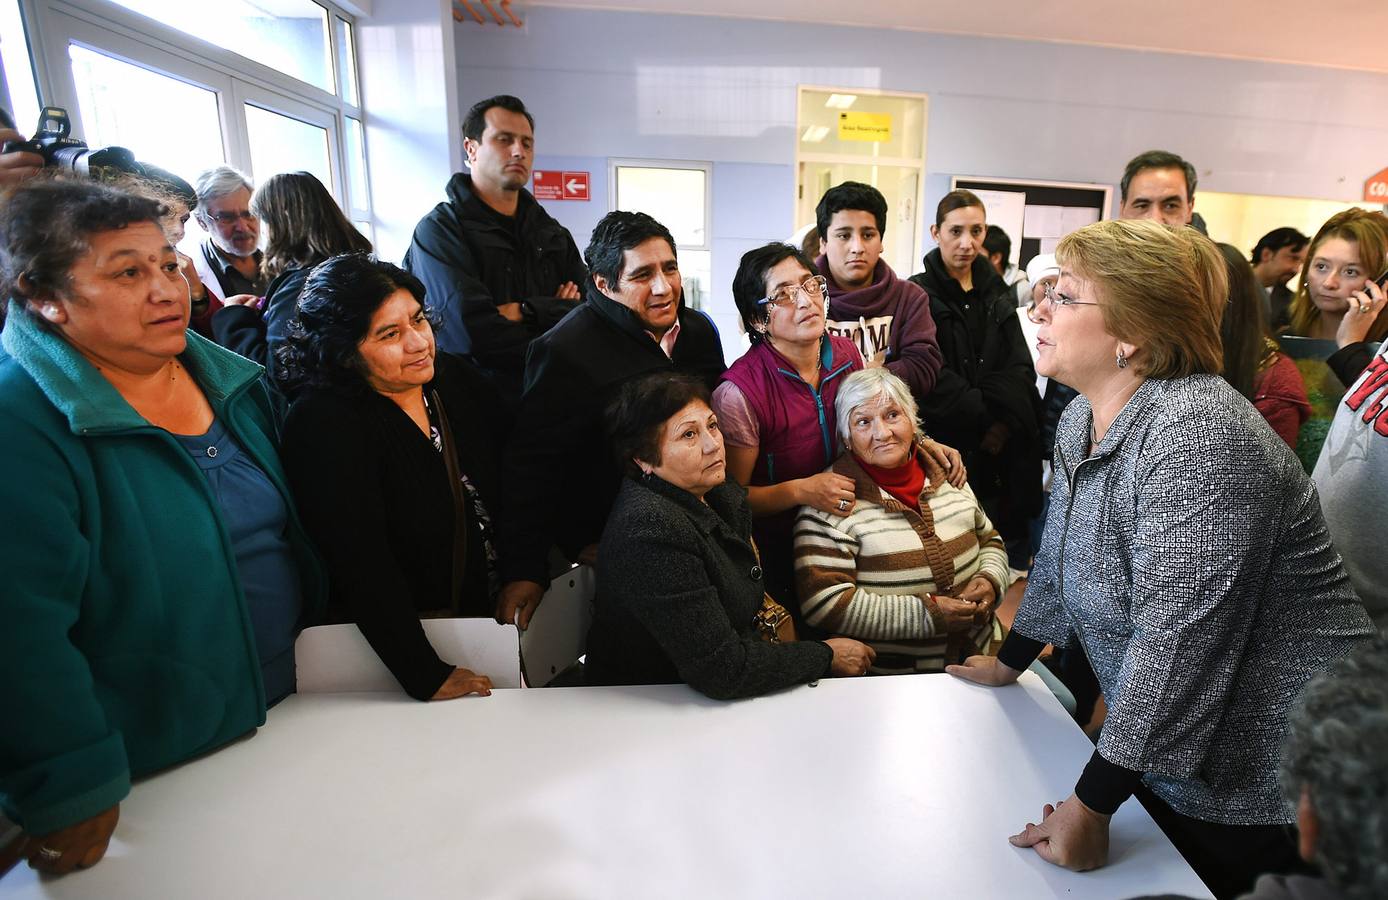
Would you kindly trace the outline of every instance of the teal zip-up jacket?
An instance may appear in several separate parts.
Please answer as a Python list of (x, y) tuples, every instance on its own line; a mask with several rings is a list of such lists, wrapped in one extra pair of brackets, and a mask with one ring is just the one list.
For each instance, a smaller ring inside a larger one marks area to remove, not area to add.
[[(12, 302), (0, 345), (0, 519), (6, 524), (0, 542), (0, 807), (31, 834), (42, 835), (88, 818), (125, 798), (131, 779), (211, 750), (264, 724), (265, 704), (257, 652), (230, 540), (210, 487), (195, 463), (171, 435), (144, 420), (81, 355)], [(191, 333), (180, 361), (197, 380), (215, 412), (290, 504), (291, 539), (302, 578), (306, 619), (314, 622), (322, 607), (325, 579), (296, 518), (275, 445), (275, 429), (260, 367)]]

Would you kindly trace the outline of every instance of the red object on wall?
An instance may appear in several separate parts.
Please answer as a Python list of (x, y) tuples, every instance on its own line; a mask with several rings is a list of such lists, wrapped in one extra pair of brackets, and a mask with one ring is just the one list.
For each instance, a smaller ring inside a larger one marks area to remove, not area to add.
[(1384, 204), (1388, 204), (1388, 168), (1385, 168), (1368, 179), (1365, 183), (1363, 198), (1365, 202)]
[(535, 170), (533, 180), (533, 193), (537, 200), (577, 200), (586, 201), (590, 200), (590, 172), (547, 170)]

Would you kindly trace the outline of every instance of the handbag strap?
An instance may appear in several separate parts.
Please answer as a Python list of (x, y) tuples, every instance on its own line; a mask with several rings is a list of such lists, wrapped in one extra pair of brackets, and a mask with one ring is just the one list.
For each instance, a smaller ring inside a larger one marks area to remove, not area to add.
[(449, 608), (456, 614), (460, 607), (460, 594), (464, 579), (468, 548), (468, 512), (462, 486), (462, 478), (457, 461), (457, 448), (445, 409), (436, 391), (430, 390), (430, 398), (437, 415), (444, 462), (455, 506), (454, 545), (452, 556), (452, 570)]

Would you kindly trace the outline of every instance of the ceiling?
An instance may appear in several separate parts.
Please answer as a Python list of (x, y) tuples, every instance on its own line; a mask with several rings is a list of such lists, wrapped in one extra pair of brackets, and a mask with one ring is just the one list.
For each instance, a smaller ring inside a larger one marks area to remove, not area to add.
[(1388, 0), (1182, 0), (860, 0), (856, 3), (831, 0), (702, 0), (696, 5), (684, 0), (533, 0), (525, 5), (703, 15), (911, 30), (1087, 44), (1312, 65), (1388, 73)]

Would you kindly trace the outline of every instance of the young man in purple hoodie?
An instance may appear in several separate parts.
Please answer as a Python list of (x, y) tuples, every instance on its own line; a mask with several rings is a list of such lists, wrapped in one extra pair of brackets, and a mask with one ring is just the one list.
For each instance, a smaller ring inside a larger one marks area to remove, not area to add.
[(828, 281), (829, 302), (827, 332), (851, 339), (858, 347), (867, 366), (884, 366), (908, 383), (919, 403), (932, 392), (943, 362), (926, 292), (915, 284), (902, 279), (880, 258), (887, 213), (887, 201), (875, 187), (857, 182), (845, 182), (826, 191), (816, 208), (817, 226), (825, 249), (815, 262), (818, 270)]

